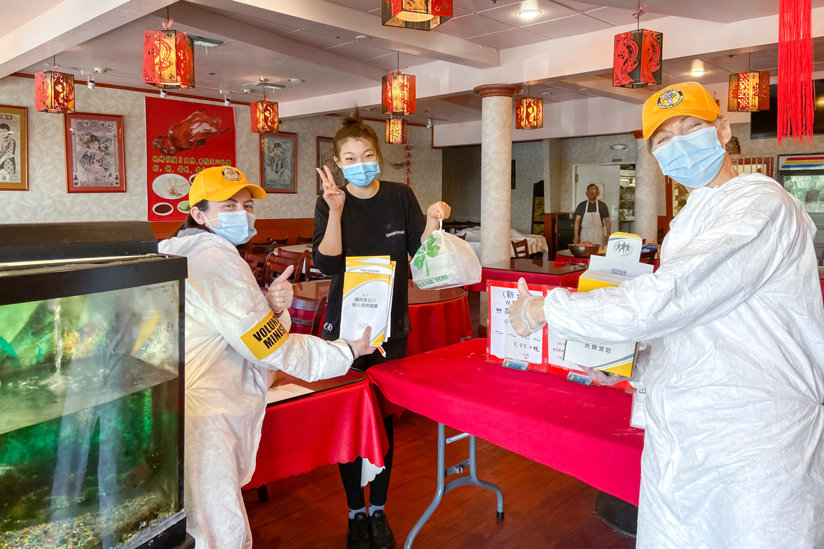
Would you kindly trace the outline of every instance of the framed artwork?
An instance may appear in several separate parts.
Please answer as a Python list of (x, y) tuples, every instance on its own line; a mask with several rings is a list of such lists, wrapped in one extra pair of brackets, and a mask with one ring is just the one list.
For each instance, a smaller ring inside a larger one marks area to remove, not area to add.
[(64, 120), (66, 152), (67, 192), (72, 193), (95, 192), (126, 192), (126, 179), (123, 128), (123, 116), (117, 115), (82, 113), (66, 113)]
[[(334, 159), (334, 147), (332, 138), (318, 136), (316, 139), (317, 147), (317, 167), (328, 166), (338, 187), (344, 187), (344, 179), (342, 171)], [(320, 176), (316, 172), (316, 191), (318, 195), (323, 194), (322, 183)]]
[(297, 173), (296, 169), (297, 161), (297, 144), (296, 140), (297, 134), (282, 132), (272, 132), (270, 133), (261, 133), (260, 140), (260, 163), (261, 185), (267, 193), (297, 193)]
[(27, 163), (28, 157), (27, 132), (27, 107), (21, 107), (0, 105), (0, 190), (28, 190), (28, 167)]

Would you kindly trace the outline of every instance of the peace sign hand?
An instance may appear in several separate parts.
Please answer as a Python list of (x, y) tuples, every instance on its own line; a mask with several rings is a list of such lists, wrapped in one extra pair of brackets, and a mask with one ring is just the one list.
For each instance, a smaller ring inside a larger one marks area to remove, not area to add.
[(331, 211), (338, 213), (342, 211), (345, 200), (345, 193), (337, 187), (330, 168), (324, 164), (323, 168), (315, 168), (321, 178), (323, 189), (323, 197)]

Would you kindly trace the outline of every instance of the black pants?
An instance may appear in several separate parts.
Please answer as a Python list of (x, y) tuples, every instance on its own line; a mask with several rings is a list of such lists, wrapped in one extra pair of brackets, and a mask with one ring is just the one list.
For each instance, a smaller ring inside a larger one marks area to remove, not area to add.
[[(385, 468), (370, 484), (370, 505), (382, 506), (386, 504), (393, 456), (394, 440), (393, 416), (386, 416), (384, 422), (389, 447), (384, 459)], [(341, 477), (346, 494), (348, 507), (352, 509), (359, 509), (365, 507), (364, 491), (361, 484), (362, 458), (358, 457), (352, 462), (339, 464)], [(386, 342), (383, 346), (387, 356), (385, 360), (377, 351), (369, 355), (360, 357), (353, 363), (352, 367), (364, 371), (373, 365), (400, 358), (406, 356), (407, 340), (405, 336), (404, 338), (393, 338)]]

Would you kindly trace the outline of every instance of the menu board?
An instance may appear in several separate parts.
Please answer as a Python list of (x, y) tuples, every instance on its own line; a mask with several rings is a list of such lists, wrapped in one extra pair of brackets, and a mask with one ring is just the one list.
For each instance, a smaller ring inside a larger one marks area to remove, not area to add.
[(147, 179), (148, 221), (182, 221), (188, 213), (191, 205), (188, 199), (189, 187), (196, 174), (207, 167), (222, 165), (235, 165), (235, 123), (233, 107), (150, 97), (146, 97)]

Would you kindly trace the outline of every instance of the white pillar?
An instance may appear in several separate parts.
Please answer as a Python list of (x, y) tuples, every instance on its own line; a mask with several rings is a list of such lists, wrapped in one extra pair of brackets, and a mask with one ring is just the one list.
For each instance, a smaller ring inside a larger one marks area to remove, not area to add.
[(486, 265), (507, 262), (511, 256), (510, 234), (511, 222), (511, 170), (513, 110), (512, 97), (521, 90), (520, 86), (508, 84), (493, 84), (476, 87), (474, 91), (482, 97), (481, 192), (481, 264)]
[(659, 196), (658, 187), (662, 184), (663, 178), (656, 159), (649, 151), (645, 140), (641, 137), (636, 136), (636, 143), (637, 151), (636, 155), (635, 180), (635, 232), (648, 242), (657, 241), (657, 232), (659, 209), (658, 200)]

